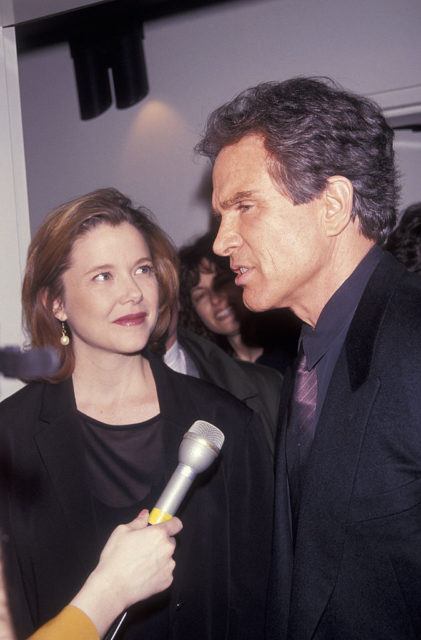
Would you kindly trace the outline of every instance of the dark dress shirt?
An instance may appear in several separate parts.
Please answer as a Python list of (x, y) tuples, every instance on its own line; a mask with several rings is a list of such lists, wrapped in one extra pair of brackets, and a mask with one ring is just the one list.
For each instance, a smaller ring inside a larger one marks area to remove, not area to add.
[(316, 427), (334, 368), (354, 314), (369, 279), (380, 260), (383, 253), (379, 247), (373, 246), (353, 272), (329, 300), (323, 309), (320, 315), (314, 330), (307, 324), (303, 324), (300, 339), (307, 361), (309, 369), (316, 367), (318, 388), (315, 419), (314, 423)]

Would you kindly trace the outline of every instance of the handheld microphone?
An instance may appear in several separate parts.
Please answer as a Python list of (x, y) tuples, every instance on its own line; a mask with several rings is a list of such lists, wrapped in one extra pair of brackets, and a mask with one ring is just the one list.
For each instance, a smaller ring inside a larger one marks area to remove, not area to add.
[(202, 420), (197, 420), (184, 435), (179, 448), (179, 463), (149, 516), (149, 524), (156, 524), (170, 519), (176, 512), (197, 474), (207, 469), (218, 456), (224, 441), (224, 434), (212, 424)]
[[(176, 512), (187, 493), (198, 473), (205, 471), (218, 456), (224, 442), (225, 437), (221, 430), (210, 423), (202, 420), (197, 420), (184, 435), (180, 445), (178, 453), (179, 463), (149, 516), (148, 526), (169, 520)], [(111, 640), (115, 639), (127, 614), (126, 610), (113, 624), (103, 640)]]

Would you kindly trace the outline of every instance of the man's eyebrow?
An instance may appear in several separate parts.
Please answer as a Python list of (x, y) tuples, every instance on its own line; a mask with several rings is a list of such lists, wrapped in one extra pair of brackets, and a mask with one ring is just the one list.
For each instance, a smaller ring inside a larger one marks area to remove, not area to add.
[(250, 198), (254, 196), (254, 192), (249, 190), (250, 191), (241, 191), (236, 193), (233, 197), (226, 200), (221, 203), (221, 209), (228, 209), (234, 206), (243, 200), (246, 199)]

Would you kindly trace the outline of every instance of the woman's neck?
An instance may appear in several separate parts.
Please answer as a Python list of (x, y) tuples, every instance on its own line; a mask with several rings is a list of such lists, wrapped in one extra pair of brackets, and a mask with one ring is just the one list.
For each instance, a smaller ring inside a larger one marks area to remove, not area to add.
[(227, 337), (229, 343), (233, 349), (236, 357), (240, 360), (251, 362), (255, 362), (263, 353), (263, 348), (258, 346), (251, 346), (247, 345), (243, 342), (240, 334)]
[(145, 421), (159, 413), (159, 403), (154, 378), (148, 360), (140, 355), (136, 355), (104, 358), (99, 362), (94, 360), (76, 359), (76, 364), (73, 376), (73, 383), (77, 409), (93, 418), (108, 424), (129, 424)]

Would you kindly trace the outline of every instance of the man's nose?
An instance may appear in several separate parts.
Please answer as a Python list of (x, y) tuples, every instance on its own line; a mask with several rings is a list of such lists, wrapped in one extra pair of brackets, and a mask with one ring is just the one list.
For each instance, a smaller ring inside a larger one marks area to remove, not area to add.
[(234, 221), (226, 221), (222, 220), (216, 237), (213, 246), (213, 250), (217, 255), (226, 256), (230, 256), (233, 250), (241, 244), (241, 237), (235, 227)]

